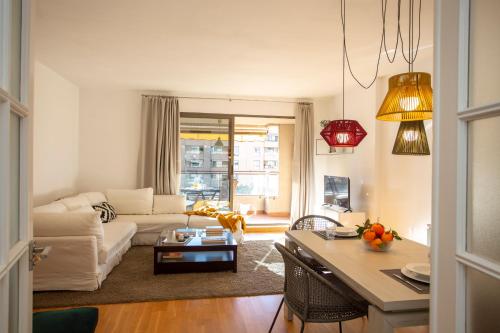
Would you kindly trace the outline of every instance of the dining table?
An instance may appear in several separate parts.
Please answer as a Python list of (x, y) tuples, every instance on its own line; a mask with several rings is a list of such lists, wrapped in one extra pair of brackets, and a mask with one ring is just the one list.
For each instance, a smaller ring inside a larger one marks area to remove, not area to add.
[[(329, 270), (366, 300), (369, 304), (368, 309), (368, 333), (392, 333), (394, 328), (412, 326), (428, 325), (429, 315), (430, 293), (418, 293), (409, 285), (383, 272), (385, 270), (399, 270), (409, 263), (429, 263), (429, 247), (408, 239), (394, 240), (390, 249), (385, 252), (379, 252), (368, 250), (359, 238), (325, 240), (312, 231), (308, 230), (291, 230), (286, 232), (287, 239), (286, 244), (295, 243), (304, 251)], [(287, 311), (285, 315), (290, 321), (293, 317)]]

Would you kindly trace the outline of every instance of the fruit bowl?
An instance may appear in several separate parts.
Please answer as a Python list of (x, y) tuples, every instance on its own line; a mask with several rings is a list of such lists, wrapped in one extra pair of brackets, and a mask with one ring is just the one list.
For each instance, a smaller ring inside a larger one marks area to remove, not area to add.
[(382, 224), (379, 223), (371, 224), (368, 219), (363, 226), (357, 226), (358, 237), (362, 239), (362, 241), (367, 249), (373, 251), (380, 252), (384, 252), (389, 250), (392, 246), (394, 239), (401, 240), (401, 239), (396, 231), (391, 229), (387, 230), (385, 228)]
[(393, 241), (387, 241), (385, 242), (380, 239), (381, 238), (377, 238), (371, 241), (366, 240), (362, 240), (368, 250), (371, 250), (377, 252), (385, 252), (389, 250), (392, 247)]

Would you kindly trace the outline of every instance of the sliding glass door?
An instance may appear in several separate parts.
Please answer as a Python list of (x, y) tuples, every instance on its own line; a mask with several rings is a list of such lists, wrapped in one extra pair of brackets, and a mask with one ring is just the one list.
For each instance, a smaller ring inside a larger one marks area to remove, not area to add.
[(232, 148), (233, 144), (232, 135), (234, 125), (233, 118), (215, 114), (183, 114), (181, 116), (181, 123), (180, 127), (181, 137), (181, 185), (180, 192), (187, 196), (187, 210), (196, 209), (208, 205), (223, 210), (232, 210), (232, 204)]

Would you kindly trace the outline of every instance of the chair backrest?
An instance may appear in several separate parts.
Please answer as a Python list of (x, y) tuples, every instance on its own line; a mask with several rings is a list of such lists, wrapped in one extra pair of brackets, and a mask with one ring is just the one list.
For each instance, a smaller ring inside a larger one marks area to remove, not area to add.
[(287, 304), (296, 315), (303, 320), (307, 320), (309, 305), (312, 299), (316, 300), (323, 299), (325, 303), (331, 303), (343, 298), (336, 290), (332, 283), (321, 276), (297, 257), (288, 248), (278, 243), (274, 243), (275, 247), (279, 251), (283, 258), (285, 266), (285, 285), (284, 296)]
[(291, 230), (324, 230), (331, 225), (334, 224), (337, 226), (342, 227), (342, 224), (326, 216), (316, 215), (309, 215), (301, 217), (291, 225)]

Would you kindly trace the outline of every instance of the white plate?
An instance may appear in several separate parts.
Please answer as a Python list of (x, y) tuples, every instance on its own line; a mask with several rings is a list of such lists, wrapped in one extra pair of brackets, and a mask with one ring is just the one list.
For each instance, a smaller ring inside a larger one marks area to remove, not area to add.
[(405, 266), (407, 270), (420, 276), (425, 278), (429, 278), (431, 273), (430, 263), (410, 263)]
[(426, 283), (430, 283), (430, 278), (428, 278), (421, 276), (416, 273), (410, 271), (405, 268), (407, 267), (403, 267), (401, 270), (401, 273), (405, 276), (409, 278), (417, 281)]
[(356, 229), (351, 227), (337, 227), (335, 230), (336, 235), (351, 235), (356, 232)]
[(347, 238), (357, 237), (358, 235), (356, 231), (352, 231), (354, 232), (343, 234), (338, 234), (336, 231), (335, 235), (336, 237)]

